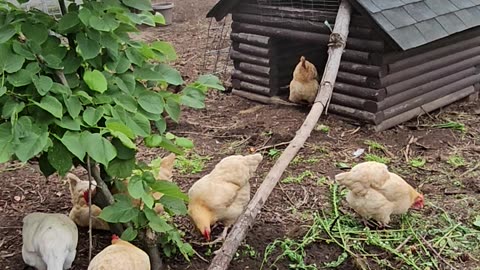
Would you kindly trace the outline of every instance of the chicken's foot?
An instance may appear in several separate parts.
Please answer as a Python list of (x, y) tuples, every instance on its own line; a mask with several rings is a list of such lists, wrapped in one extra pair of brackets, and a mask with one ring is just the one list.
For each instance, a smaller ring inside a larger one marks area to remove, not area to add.
[(222, 233), (218, 238), (213, 241), (204, 243), (197, 243), (202, 246), (211, 245), (218, 244), (216, 243), (223, 242), (225, 240), (228, 233), (229, 226), (227, 227), (225, 227)]

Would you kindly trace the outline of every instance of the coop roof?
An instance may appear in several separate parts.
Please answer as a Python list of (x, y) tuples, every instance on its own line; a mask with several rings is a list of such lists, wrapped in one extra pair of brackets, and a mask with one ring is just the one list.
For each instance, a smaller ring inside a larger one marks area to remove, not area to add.
[[(406, 50), (427, 44), (465, 30), (480, 26), (480, 0), (349, 0), (354, 6), (359, 11), (371, 17), (376, 24), (402, 49)], [(219, 20), (226, 16), (241, 0), (221, 0), (208, 12), (207, 17), (214, 17)]]
[(404, 50), (420, 46), (434, 41), (474, 27), (480, 26), (480, 0), (353, 0), (355, 6), (360, 6), (389, 36)]

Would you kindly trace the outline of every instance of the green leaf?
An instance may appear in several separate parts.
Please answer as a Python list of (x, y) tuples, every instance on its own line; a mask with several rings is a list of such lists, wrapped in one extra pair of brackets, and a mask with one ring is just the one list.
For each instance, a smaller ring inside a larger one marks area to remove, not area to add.
[(78, 44), (78, 49), (83, 58), (86, 60), (94, 58), (100, 53), (101, 46), (100, 45), (97, 41), (87, 38), (83, 33), (78, 33), (76, 37)]
[(9, 24), (6, 24), (0, 27), (0, 44), (3, 43), (4, 43), (11, 39), (16, 33), (16, 31), (13, 25)]
[(127, 126), (118, 120), (110, 119), (106, 121), (106, 128), (110, 131), (117, 131), (122, 133), (126, 135), (128, 138), (133, 139), (135, 138), (135, 135), (133, 131)]
[(56, 55), (50, 54), (43, 57), (43, 58), (47, 66), (54, 69), (63, 69), (62, 63), (62, 59)]
[(183, 89), (182, 94), (180, 98), (181, 103), (184, 105), (192, 108), (201, 109), (205, 108), (205, 94), (200, 90), (196, 88), (192, 87), (185, 87), (187, 88)]
[(173, 61), (177, 59), (177, 55), (173, 45), (167, 42), (161, 41), (156, 41), (151, 44), (152, 49), (153, 49), (160, 52), (162, 54), (166, 61)]
[(135, 157), (136, 151), (126, 147), (119, 139), (114, 138), (113, 140), (112, 138), (112, 144), (113, 144), (117, 151), (117, 157), (118, 159), (127, 160), (134, 159)]
[(120, 199), (113, 204), (104, 208), (99, 216), (102, 219), (108, 222), (115, 223), (126, 223), (131, 221), (137, 217), (140, 211), (135, 207), (133, 205), (131, 201), (125, 196), (116, 196), (117, 199)]
[(89, 19), (89, 24), (92, 28), (97, 30), (99, 31), (110, 32), (118, 28), (120, 24), (115, 18), (116, 17), (112, 14), (108, 14), (108, 13), (101, 16), (91, 16)]
[(154, 231), (162, 233), (166, 232), (174, 228), (166, 222), (165, 219), (157, 215), (156, 212), (151, 209), (147, 208), (144, 208), (144, 212), (147, 218), (150, 222), (149, 223), (149, 227), (153, 229)]
[(111, 143), (111, 142), (101, 136), (100, 134), (94, 133), (83, 132), (81, 137), (81, 141), (86, 150), (87, 154), (96, 161), (108, 167), (109, 162), (116, 157), (116, 151), (115, 147)]
[(92, 107), (87, 107), (83, 113), (83, 118), (84, 122), (88, 124), (90, 126), (96, 126), (97, 122), (103, 117), (104, 113), (104, 111), (102, 107), (99, 107), (95, 109)]
[(49, 132), (46, 131), (39, 134), (32, 132), (26, 137), (21, 139), (15, 150), (15, 154), (21, 162), (25, 162), (32, 158), (41, 152), (47, 144)]
[(115, 96), (114, 99), (115, 103), (116, 103), (121, 106), (126, 110), (133, 113), (137, 112), (137, 102), (131, 95), (125, 94), (122, 93)]
[(73, 52), (71, 53), (69, 53), (63, 60), (62, 65), (64, 68), (63, 70), (64, 74), (70, 74), (75, 73), (80, 66), (81, 64), (81, 59), (77, 57), (75, 53)]
[(16, 118), (16, 115), (22, 111), (25, 107), (25, 103), (23, 102), (18, 102), (14, 99), (9, 99), (8, 101), (3, 104), (2, 113), (3, 118), (7, 119), (10, 118)]
[(26, 45), (26, 44), (20, 42), (16, 40), (14, 40), (12, 44), (13, 44), (13, 51), (17, 54), (22, 56), (29, 60), (35, 60), (36, 58), (35, 56)]
[(83, 160), (85, 156), (86, 152), (82, 144), (80, 139), (81, 137), (80, 133), (76, 132), (67, 131), (62, 138), (61, 141), (71, 153), (72, 153), (81, 160)]
[(0, 73), (3, 73), (4, 71), (8, 73), (14, 73), (20, 70), (25, 62), (25, 58), (23, 56), (16, 54), (12, 52), (10, 44), (6, 43), (8, 44), (3, 43), (5, 44), (0, 44)]
[(0, 124), (0, 163), (4, 163), (10, 160), (11, 157), (14, 152), (13, 148), (14, 148), (12, 131), (11, 124), (9, 123), (2, 123), (4, 124)]
[(176, 137), (175, 140), (175, 144), (181, 147), (188, 148), (190, 149), (194, 147), (194, 146), (193, 142), (189, 139), (181, 137)]
[(150, 136), (149, 136), (145, 138), (145, 145), (148, 147), (154, 148), (155, 147), (159, 147), (163, 139), (162, 136), (155, 134)]
[(121, 74), (125, 72), (131, 67), (131, 63), (128, 59), (128, 58), (122, 55), (116, 61), (107, 63), (106, 65), (107, 69), (116, 73)]
[(55, 117), (58, 118), (62, 118), (63, 114), (63, 109), (62, 105), (55, 97), (51, 96), (46, 96), (41, 99), (40, 103), (33, 101), (34, 104), (46, 111), (50, 113)]
[(141, 107), (146, 111), (150, 113), (156, 114), (160, 114), (163, 112), (164, 106), (164, 101), (162, 97), (158, 94), (154, 92), (146, 92), (139, 97), (138, 102)]
[(175, 69), (165, 64), (160, 64), (156, 66), (153, 69), (161, 75), (163, 81), (167, 82), (168, 84), (175, 85), (180, 85), (184, 83), (180, 73)]
[(213, 75), (203, 75), (199, 77), (196, 82), (201, 84), (206, 87), (215, 89), (223, 91), (225, 89), (221, 82), (219, 78)]
[(78, 15), (80, 15), (76, 12), (67, 12), (59, 21), (57, 27), (58, 27), (57, 30), (61, 33), (69, 33), (70, 31), (71, 30), (80, 23), (80, 21)]
[(160, 198), (159, 202), (163, 205), (166, 210), (176, 215), (186, 215), (187, 213), (187, 209), (183, 199), (176, 198), (168, 195), (164, 195)]
[(135, 87), (136, 83), (135, 78), (133, 75), (134, 74), (124, 74), (119, 77), (115, 77), (115, 84), (125, 93), (130, 95), (135, 92)]
[(53, 146), (49, 149), (47, 158), (48, 158), (49, 163), (54, 167), (59, 174), (63, 176), (70, 171), (73, 165), (72, 160), (72, 156), (68, 149), (60, 142), (58, 140), (54, 140), (53, 142)]
[(138, 176), (135, 176), (131, 177), (128, 183), (128, 192), (130, 196), (135, 199), (139, 199), (146, 194), (146, 192), (144, 186), (144, 182), (142, 181), (142, 177)]
[(122, 179), (128, 178), (132, 175), (132, 171), (135, 169), (136, 163), (135, 165), (136, 160), (137, 159), (133, 158), (127, 160), (116, 158), (109, 163), (109, 164), (106, 170), (108, 174), (112, 177), (116, 177)]
[(131, 62), (138, 66), (142, 66), (144, 62), (144, 58), (136, 48), (135, 48), (130, 47), (125, 50), (127, 57), (130, 61)]
[(106, 79), (102, 72), (101, 72), (97, 70), (92, 70), (94, 71), (87, 70), (84, 74), (83, 78), (85, 82), (90, 89), (101, 93), (105, 92), (108, 88), (107, 80)]
[(166, 138), (163, 138), (161, 143), (157, 146), (163, 148), (168, 151), (172, 152), (176, 154), (183, 155), (184, 153), (182, 149), (178, 148), (175, 144), (171, 142), (172, 141)]
[(185, 201), (188, 201), (188, 196), (182, 192), (178, 186), (174, 183), (169, 181), (163, 180), (159, 180), (149, 186), (155, 191), (160, 192), (167, 196), (172, 196), (170, 197), (181, 199)]
[(159, 133), (161, 134), (165, 132), (167, 127), (166, 122), (164, 118), (162, 118), (154, 123), (156, 124), (155, 125)]
[(15, 87), (19, 87), (27, 85), (31, 83), (33, 74), (29, 71), (25, 69), (21, 69), (15, 73), (10, 75), (7, 77), (7, 81)]
[(49, 77), (42, 75), (38, 76), (34, 76), (33, 75), (32, 80), (36, 88), (38, 93), (42, 96), (44, 96), (49, 92), (53, 85), (53, 80)]
[(67, 109), (68, 112), (73, 119), (77, 118), (80, 113), (80, 112), (82, 109), (82, 105), (78, 97), (74, 96), (71, 96), (67, 98), (64, 98), (65, 105)]
[(133, 227), (129, 227), (122, 233), (121, 238), (122, 240), (127, 241), (129, 242), (134, 240), (137, 236), (138, 235), (138, 231), (132, 228)]
[(38, 162), (39, 168), (42, 173), (45, 177), (47, 177), (54, 174), (56, 171), (56, 169), (49, 163), (46, 152), (45, 154), (43, 154), (39, 157)]
[(139, 68), (135, 69), (133, 74), (137, 79), (144, 80), (156, 81), (160, 81), (164, 79), (162, 75), (162, 74), (147, 67), (145, 68)]
[(139, 136), (145, 137), (149, 135), (151, 131), (151, 128), (149, 120), (144, 116), (140, 114), (136, 114), (132, 117), (130, 117), (125, 120), (127, 120), (126, 125), (129, 127)]
[(172, 119), (174, 121), (178, 123), (180, 117), (181, 109), (179, 104), (176, 100), (172, 98), (168, 98), (165, 107), (165, 109)]
[(55, 123), (59, 126), (66, 129), (76, 131), (80, 131), (80, 126), (81, 124), (80, 119), (76, 118), (77, 119), (73, 119), (69, 116), (65, 116), (60, 120), (55, 120)]
[(48, 30), (44, 25), (40, 24), (33, 24), (30, 22), (26, 22), (21, 25), (21, 30), (27, 39), (38, 44), (42, 44), (47, 40), (48, 36)]
[(86, 8), (83, 8), (79, 10), (79, 12), (78, 17), (82, 23), (86, 26), (90, 26), (89, 23), (90, 17), (92, 17), (92, 13), (91, 13), (90, 9)]
[(161, 13), (157, 12), (154, 15), (154, 22), (157, 24), (165, 25), (166, 23), (164, 16)]
[(4, 95), (5, 94), (7, 90), (6, 86), (0, 86), (0, 97)]
[(127, 6), (140, 10), (144, 10), (148, 11), (152, 10), (152, 5), (150, 0), (122, 0), (123, 3)]

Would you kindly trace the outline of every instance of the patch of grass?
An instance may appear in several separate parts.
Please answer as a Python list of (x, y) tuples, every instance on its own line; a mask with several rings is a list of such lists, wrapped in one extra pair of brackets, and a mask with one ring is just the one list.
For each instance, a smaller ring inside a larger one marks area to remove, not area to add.
[(258, 254), (258, 252), (251, 246), (247, 244), (244, 244), (243, 247), (244, 249), (242, 251), (243, 256), (247, 256), (253, 259), (257, 258)]
[(417, 157), (418, 158), (411, 159), (409, 162), (410, 166), (414, 167), (415, 168), (421, 168), (426, 164), (426, 160), (425, 158)]
[(316, 131), (320, 131), (324, 133), (328, 133), (330, 129), (329, 126), (323, 125), (324, 124), (320, 124), (316, 126), (315, 129)]
[(342, 162), (336, 162), (335, 165), (337, 168), (342, 169), (349, 169), (353, 167), (355, 165), (349, 165), (348, 163)]
[(444, 129), (451, 129), (459, 131), (463, 133), (466, 132), (466, 128), (464, 124), (459, 122), (454, 121), (450, 121), (445, 123), (437, 124), (433, 125), (433, 127)]
[(279, 157), (281, 155), (281, 151), (277, 149), (273, 148), (274, 149), (270, 149), (267, 154), (271, 159), (275, 159)]
[(365, 140), (363, 143), (369, 147), (370, 149), (375, 150), (386, 150), (386, 147), (383, 145), (375, 141), (371, 140)]
[(305, 158), (301, 156), (297, 156), (292, 160), (291, 164), (293, 165), (297, 165), (303, 163), (314, 164), (320, 161), (320, 159), (315, 157), (314, 157), (307, 159), (303, 159)]
[[(268, 245), (264, 254), (261, 269), (265, 269), (267, 264), (273, 269), (280, 260), (289, 260), (291, 269), (310, 269), (337, 268), (349, 260), (359, 269), (371, 269), (370, 264), (376, 264), (382, 269), (420, 270), (429, 269), (446, 269), (459, 260), (462, 255), (469, 254), (473, 257), (477, 256), (480, 249), (480, 232), (474, 228), (452, 219), (444, 210), (432, 204), (428, 205), (440, 213), (429, 218), (418, 214), (409, 214), (401, 216), (401, 225), (396, 229), (372, 230), (365, 228), (349, 214), (340, 214), (339, 206), (342, 195), (337, 184), (331, 184), (330, 189), (332, 210), (314, 214), (312, 224), (304, 236), (299, 239), (284, 238), (276, 240)], [(307, 251), (311, 244), (319, 245), (321, 242), (338, 246), (341, 252), (338, 257), (321, 265), (306, 263)], [(480, 227), (480, 217), (478, 217), (472, 226), (476, 223)], [(272, 257), (273, 254), (280, 254), (276, 257)]]
[(330, 181), (329, 177), (323, 176), (319, 178), (316, 183), (317, 185), (321, 185), (326, 184)]
[(463, 166), (465, 166), (466, 163), (463, 157), (457, 155), (453, 155), (448, 158), (447, 163), (451, 165), (452, 167), (457, 168)]
[(286, 184), (293, 183), (300, 183), (306, 178), (311, 178), (315, 177), (315, 175), (312, 171), (308, 170), (305, 171), (296, 177), (290, 176), (282, 180), (281, 181), (281, 182)]
[(211, 160), (211, 156), (201, 156), (196, 153), (192, 152), (188, 152), (185, 156), (177, 156), (175, 163), (175, 167), (178, 171), (179, 173), (184, 174), (195, 174), (200, 172), (203, 171), (205, 165), (205, 161)]
[(366, 161), (373, 161), (385, 164), (389, 164), (391, 160), (390, 159), (386, 157), (382, 157), (377, 155), (368, 153), (369, 154), (365, 154), (364, 159)]

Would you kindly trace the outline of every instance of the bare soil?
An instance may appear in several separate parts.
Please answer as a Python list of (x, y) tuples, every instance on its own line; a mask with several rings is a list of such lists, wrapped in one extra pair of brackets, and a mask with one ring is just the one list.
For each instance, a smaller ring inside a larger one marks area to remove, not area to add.
[[(354, 159), (353, 152), (359, 148), (367, 148), (365, 140), (377, 141), (387, 147), (391, 161), (389, 166), (425, 195), (426, 200), (442, 207), (458, 222), (470, 225), (480, 210), (480, 172), (477, 165), (480, 152), (480, 102), (461, 102), (444, 109), (408, 122), (396, 128), (377, 134), (365, 127), (359, 128), (332, 115), (322, 116), (319, 123), (329, 127), (329, 132), (315, 130), (298, 156), (305, 162), (292, 163), (282, 177), (297, 176), (309, 169), (315, 177), (307, 177), (299, 184), (279, 184), (269, 198), (232, 263), (230, 269), (260, 269), (265, 248), (275, 240), (287, 237), (295, 239), (305, 233), (303, 225), (311, 224), (311, 213), (330, 207), (328, 186), (318, 184), (317, 180), (323, 176), (331, 179), (341, 171), (336, 164), (343, 162), (349, 164), (362, 161), (362, 157)], [(175, 180), (185, 192), (195, 180), (209, 172), (217, 162), (225, 156), (238, 153), (245, 154), (257, 149), (291, 140), (308, 113), (308, 109), (263, 105), (226, 93), (210, 92), (205, 110), (184, 110), (179, 124), (170, 123), (169, 129), (172, 133), (190, 138), (195, 142), (195, 152), (202, 156), (211, 157), (203, 171), (192, 175), (175, 174)], [(24, 269), (21, 253), (22, 240), (21, 235), (22, 218), (28, 213), (37, 211), (46, 212), (68, 213), (71, 207), (67, 184), (54, 176), (46, 180), (35, 166), (12, 163), (1, 165), (0, 198), (0, 269)], [(203, 18), (215, 0), (175, 0), (175, 17), (172, 26), (144, 29), (141, 38), (149, 41), (159, 39), (171, 41), (175, 44), (180, 58), (175, 64), (187, 81), (195, 79), (201, 71), (201, 60), (204, 50), (203, 38), (209, 22)], [(189, 263), (180, 256), (164, 259), (169, 269), (208, 269), (212, 248), (193, 245), (195, 249), (207, 262), (195, 255)], [(317, 242), (308, 249), (307, 262), (319, 265), (336, 259), (342, 250), (324, 242)], [(88, 264), (88, 238), (86, 229), (80, 229), (78, 250), (73, 269), (86, 269)], [(264, 160), (258, 170), (255, 178), (251, 179), (253, 196), (277, 158), (268, 154), (271, 148), (264, 151)], [(186, 217), (179, 220), (180, 228), (186, 232), (185, 240), (202, 242), (201, 237)], [(110, 233), (94, 231), (94, 255), (110, 243)], [(432, 128), (432, 124), (453, 121), (462, 122), (468, 128), (465, 133), (449, 129)], [(154, 149), (144, 149), (139, 157), (148, 161), (164, 153)], [(458, 269), (474, 269), (480, 266), (475, 260), (456, 261)], [(459, 155), (465, 160), (465, 164), (454, 169), (447, 162), (451, 155)], [(426, 158), (427, 164), (424, 168), (412, 168), (407, 161), (416, 157)], [(440, 214), (437, 210), (427, 207), (424, 212), (425, 218), (433, 218)], [(282, 260), (276, 263), (277, 269), (288, 269), (289, 261)], [(355, 269), (351, 263), (345, 262), (339, 269)], [(416, 143), (408, 144), (412, 137), (417, 139)], [(213, 234), (219, 234), (222, 228), (217, 228)], [(281, 151), (286, 145), (275, 147)], [(80, 176), (85, 177), (85, 172), (79, 171)], [(410, 150), (406, 156), (407, 145)]]

